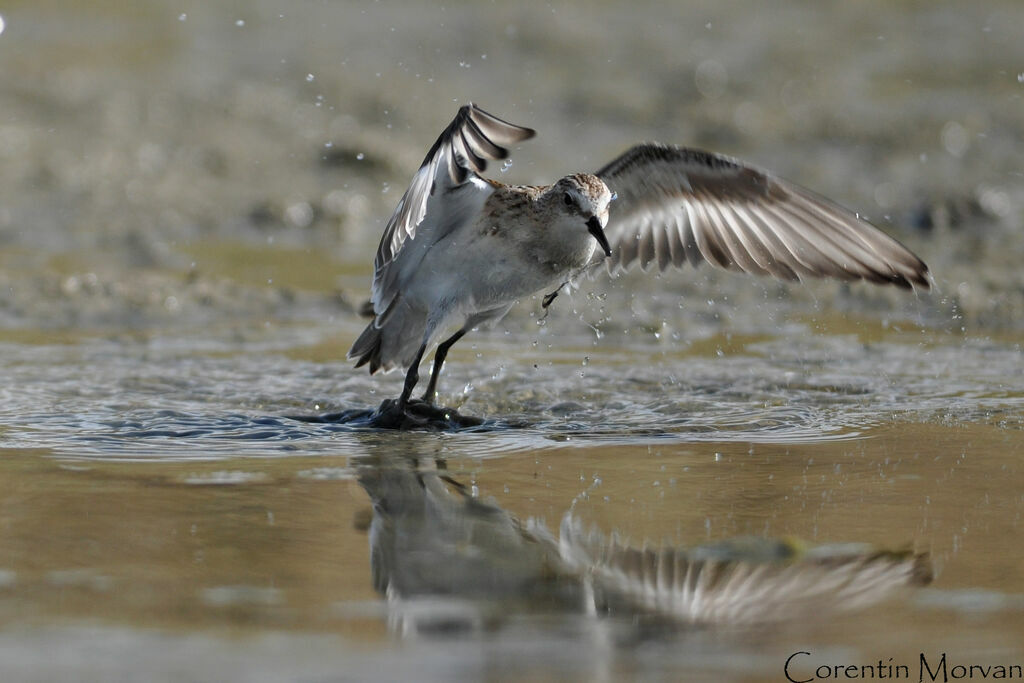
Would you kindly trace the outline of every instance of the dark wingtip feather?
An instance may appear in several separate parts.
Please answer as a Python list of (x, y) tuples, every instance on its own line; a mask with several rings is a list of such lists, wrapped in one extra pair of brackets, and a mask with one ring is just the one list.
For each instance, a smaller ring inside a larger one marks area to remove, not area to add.
[(468, 174), (463, 157), (459, 153), (455, 151), (454, 146), (450, 144), (447, 157), (449, 174), (453, 182), (458, 185), (464, 183)]
[(502, 119), (484, 110), (473, 103), (471, 103), (459, 111), (465, 110), (469, 118), (482, 130), (489, 133), (489, 136), (502, 137), (512, 142), (520, 142), (536, 136), (536, 131), (530, 128), (516, 125)]
[(510, 155), (506, 145), (528, 139), (536, 135), (534, 130), (507, 122), (487, 112), (471, 103), (461, 106), (456, 116), (428, 154), (423, 164), (428, 164), (441, 144), (447, 146), (448, 174), (455, 185), (466, 182), (469, 169), (479, 174), (487, 169), (487, 159), (506, 159)]
[(931, 288), (931, 275), (930, 270), (924, 262), (919, 260), (919, 269), (913, 281), (914, 285), (925, 291), (929, 291)]
[(480, 173), (486, 170), (487, 162), (485, 158), (476, 152), (473, 145), (467, 138), (465, 129), (459, 131), (459, 136), (461, 145), (465, 152), (465, 159), (476, 173)]

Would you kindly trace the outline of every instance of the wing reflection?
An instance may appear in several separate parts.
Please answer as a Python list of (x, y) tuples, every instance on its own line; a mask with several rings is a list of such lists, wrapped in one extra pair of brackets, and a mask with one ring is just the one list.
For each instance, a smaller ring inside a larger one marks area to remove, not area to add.
[(634, 546), (594, 529), (588, 530), (568, 512), (561, 522), (558, 539), (540, 522), (519, 520), (496, 505), (479, 499), (434, 461), (422, 466), (415, 460), (390, 459), (365, 463), (358, 479), (373, 501), (374, 513), (370, 528), (371, 566), (375, 589), (388, 598), (393, 626), (402, 631), (478, 628), (518, 612), (662, 617), (684, 624), (749, 625), (862, 608), (931, 581), (930, 562), (925, 554), (873, 550), (862, 546), (824, 546), (807, 550), (788, 540), (744, 538), (691, 548)]
[(580, 522), (566, 514), (561, 523), (559, 545), (561, 560), (593, 585), (596, 600), (621, 609), (645, 610), (695, 623), (733, 625), (785, 620), (865, 607), (895, 595), (909, 587), (927, 584), (932, 579), (928, 556), (909, 552), (875, 551), (860, 545), (824, 546), (805, 551), (792, 541), (754, 538), (742, 538), (694, 548), (652, 547), (631, 548), (613, 536), (609, 539), (596, 530), (584, 531)]

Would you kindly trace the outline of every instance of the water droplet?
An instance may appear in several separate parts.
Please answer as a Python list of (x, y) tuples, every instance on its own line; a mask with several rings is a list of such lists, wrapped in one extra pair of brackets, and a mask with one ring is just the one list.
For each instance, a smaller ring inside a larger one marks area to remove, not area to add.
[(500, 172), (503, 173), (507, 172), (512, 166), (512, 161), (509, 159), (503, 162), (501, 167)]
[(245, 21), (241, 19), (235, 21), (235, 26), (238, 27), (244, 27), (245, 25)]
[(303, 201), (294, 203), (288, 206), (285, 210), (283, 215), (285, 222), (292, 226), (301, 228), (308, 227), (313, 223), (316, 217), (316, 213), (311, 204)]
[(310, 73), (309, 72), (306, 76), (305, 80), (308, 82), (312, 82), (316, 79), (315, 78), (314, 74)]
[(365, 157), (364, 153), (360, 152), (356, 154), (356, 159), (362, 161)]
[(185, 13), (181, 13), (178, 17), (179, 22), (183, 22), (187, 20), (187, 14)]
[(940, 135), (942, 144), (951, 155), (958, 158), (962, 157), (969, 147), (970, 142), (969, 133), (963, 125), (955, 121), (949, 121), (943, 127)]
[[(1024, 72), (1017, 74), (1017, 79), (1019, 83), (1024, 83)], [(0, 17), (0, 27), (2, 27), (2, 17)]]

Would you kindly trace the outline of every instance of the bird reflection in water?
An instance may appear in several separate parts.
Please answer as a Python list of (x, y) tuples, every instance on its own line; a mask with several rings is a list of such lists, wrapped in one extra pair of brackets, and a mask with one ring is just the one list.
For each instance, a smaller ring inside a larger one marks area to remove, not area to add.
[(638, 547), (585, 526), (569, 512), (563, 517), (557, 539), (540, 521), (521, 521), (493, 503), (477, 499), (466, 487), (447, 474), (443, 461), (382, 457), (362, 461), (358, 480), (373, 501), (373, 517), (370, 525), (371, 569), (375, 589), (387, 598), (391, 628), (406, 635), (485, 629), (515, 614), (626, 617), (682, 627), (698, 625), (714, 627), (745, 626), (802, 618), (820, 618), (839, 612), (862, 608), (901, 595), (932, 580), (928, 556), (907, 551), (873, 550), (860, 545), (822, 546), (806, 550), (793, 541), (745, 537), (688, 548), (644, 545)]

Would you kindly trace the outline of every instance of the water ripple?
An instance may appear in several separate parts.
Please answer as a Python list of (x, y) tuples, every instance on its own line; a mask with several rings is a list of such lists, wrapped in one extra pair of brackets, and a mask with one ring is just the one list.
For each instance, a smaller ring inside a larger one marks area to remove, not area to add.
[[(756, 344), (752, 354), (710, 358), (660, 356), (652, 363), (647, 349), (638, 350), (632, 366), (615, 353), (588, 352), (594, 358), (583, 371), (559, 364), (538, 368), (531, 357), (508, 355), (497, 374), (485, 358), (453, 364), (444, 378), (449, 386), (466, 385), (464, 393), (446, 397), (460, 412), (487, 418), (480, 426), (440, 438), (459, 438), (482, 456), (532, 448), (550, 448), (584, 442), (702, 441), (801, 442), (854, 438), (870, 427), (894, 421), (985, 422), (1019, 430), (1024, 406), (1021, 353), (1017, 347), (970, 340), (934, 347), (881, 343), (867, 346), (843, 337), (814, 337), (798, 341), (777, 338)], [(359, 441), (379, 432), (363, 421), (293, 419), (289, 415), (323, 415), (347, 411), (368, 411), (397, 389), (401, 377), (370, 378), (343, 365), (293, 360), (272, 350), (250, 350), (234, 355), (186, 355), (155, 359), (149, 348), (100, 341), (71, 346), (5, 346), (0, 372), (4, 400), (0, 409), (0, 447), (44, 448), (64, 456), (124, 458), (217, 458), (239, 455), (268, 456), (356, 452)]]

